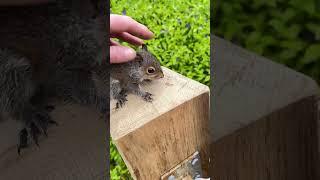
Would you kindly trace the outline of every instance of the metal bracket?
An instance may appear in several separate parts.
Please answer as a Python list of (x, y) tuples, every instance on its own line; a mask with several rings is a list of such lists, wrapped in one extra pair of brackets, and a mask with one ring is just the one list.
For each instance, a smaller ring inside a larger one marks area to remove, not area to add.
[(196, 151), (196, 152), (181, 163), (175, 167), (173, 168), (168, 172), (164, 174), (161, 178), (161, 180), (206, 180), (210, 180), (210, 178), (200, 178), (203, 176), (202, 171), (201, 164), (201, 160), (200, 155), (198, 151)]

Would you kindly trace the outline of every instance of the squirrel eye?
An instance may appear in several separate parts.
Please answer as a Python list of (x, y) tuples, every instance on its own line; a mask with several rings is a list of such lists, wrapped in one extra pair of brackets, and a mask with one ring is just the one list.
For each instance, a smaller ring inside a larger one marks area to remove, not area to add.
[(155, 68), (153, 67), (148, 67), (147, 72), (149, 74), (151, 74), (155, 73)]

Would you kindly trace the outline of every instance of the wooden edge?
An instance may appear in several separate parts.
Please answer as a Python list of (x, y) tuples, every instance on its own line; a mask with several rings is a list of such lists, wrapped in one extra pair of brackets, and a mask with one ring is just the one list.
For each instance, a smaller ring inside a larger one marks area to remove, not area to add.
[(211, 113), (211, 118), (212, 140), (215, 141), (239, 129), (248, 125), (256, 120), (261, 118), (287, 105), (300, 100), (306, 97), (314, 95), (319, 95), (320, 91), (319, 87), (315, 81), (309, 77), (303, 74), (276, 63), (264, 57), (257, 55), (216, 36), (213, 36), (214, 46), (212, 46), (214, 54), (214, 67), (212, 83), (212, 88), (213, 94), (211, 97), (212, 104)]
[(145, 102), (141, 98), (131, 94), (128, 95), (128, 100), (125, 106), (118, 110), (114, 109), (116, 101), (112, 100), (110, 104), (110, 132), (112, 139), (118, 139), (137, 129), (150, 121), (163, 114), (177, 107), (187, 101), (195, 97), (204, 93), (210, 93), (209, 87), (196, 81), (186, 77), (169, 69), (165, 67), (162, 67), (164, 72), (164, 78), (160, 80), (154, 81), (141, 87), (154, 95), (154, 99), (152, 103)]
[[(130, 173), (130, 174), (134, 180), (137, 180), (137, 178), (135, 174), (136, 174), (133, 170), (133, 168), (127, 159), (122, 149), (120, 148), (117, 149), (120, 155), (128, 169)], [(113, 142), (117, 148), (118, 146), (119, 148), (119, 143), (118, 145), (117, 141), (113, 141)]]
[[(123, 159), (123, 160), (127, 166), (130, 173), (134, 179), (138, 179), (136, 175), (141, 173), (137, 173), (134, 169), (137, 167), (133, 167), (130, 163), (127, 158), (128, 153), (134, 153), (134, 150), (132, 150), (128, 151), (128, 147), (130, 143), (131, 142), (135, 143), (138, 137), (145, 133), (149, 133), (151, 132), (146, 129), (150, 129), (147, 127), (158, 127), (158, 129), (164, 129), (160, 127), (155, 124), (159, 124), (164, 117), (158, 117), (161, 118), (154, 121), (150, 121), (142, 126), (138, 129), (136, 130), (140, 133), (136, 134), (136, 131), (133, 131), (128, 134), (124, 137), (122, 137), (113, 141), (117, 148), (119, 153)], [(190, 149), (195, 149), (191, 153), (184, 157), (181, 161), (174, 163), (168, 170), (172, 168), (183, 161), (185, 157), (186, 158), (191, 155), (200, 148), (201, 150), (200, 154), (202, 154), (201, 157), (201, 161), (202, 165), (206, 164), (206, 169), (201, 170), (205, 172), (203, 173), (208, 173), (207, 171), (210, 165), (205, 163), (211, 163), (211, 159), (209, 151), (209, 147), (205, 147), (203, 139), (207, 142), (209, 142), (208, 126), (207, 126), (209, 122), (207, 122), (204, 129), (203, 133), (207, 134), (205, 138), (204, 136), (201, 144), (193, 144), (196, 146), (191, 146), (188, 148), (188, 152)], [(193, 98), (197, 101), (202, 101), (200, 100), (204, 98), (209, 99), (207, 103), (210, 107), (209, 98), (209, 92), (205, 92)], [(168, 116), (168, 114), (167, 113), (171, 113), (176, 111), (173, 109), (169, 111), (171, 111), (161, 115), (162, 116)], [(181, 108), (190, 103), (186, 102), (182, 104), (177, 108)], [(198, 134), (194, 137), (199, 137), (197, 138), (203, 137)], [(200, 132), (198, 128), (197, 133), (201, 133)], [(126, 141), (125, 146), (124, 146), (123, 142), (124, 142)], [(207, 113), (208, 117), (209, 117), (209, 112)], [(173, 127), (177, 127), (175, 124)], [(128, 143), (128, 139), (131, 141), (129, 142)], [(162, 175), (159, 175), (159, 179), (160, 177)], [(210, 143), (205, 143), (205, 144), (209, 144)], [(143, 156), (142, 153), (141, 156)], [(193, 127), (195, 126), (194, 124)], [(122, 147), (124, 148), (119, 148)]]
[[(161, 176), (161, 180), (170, 180), (174, 178), (175, 180), (191, 180), (195, 177), (192, 176), (199, 175), (197, 176), (202, 177), (201, 164), (201, 159), (198, 151), (197, 151), (183, 161), (173, 168), (171, 169), (166, 173)], [(171, 175), (173, 178), (169, 179)], [(196, 159), (196, 163), (194, 163), (195, 161)]]
[[(318, 169), (320, 161), (319, 144), (316, 143), (319, 142), (319, 128), (315, 126), (319, 121), (319, 112), (315, 108), (317, 104), (316, 100), (318, 96), (310, 96), (287, 105), (247, 126), (237, 130), (233, 133), (225, 136), (210, 144), (212, 156), (215, 157), (215, 163), (211, 165), (211, 173), (219, 179), (223, 178), (232, 179), (236, 178), (245, 179), (258, 179), (264, 177), (269, 177), (269, 179), (280, 179), (286, 177), (289, 179), (304, 179), (308, 177), (312, 179), (318, 179), (319, 173)], [(223, 168), (227, 166), (230, 168)]]

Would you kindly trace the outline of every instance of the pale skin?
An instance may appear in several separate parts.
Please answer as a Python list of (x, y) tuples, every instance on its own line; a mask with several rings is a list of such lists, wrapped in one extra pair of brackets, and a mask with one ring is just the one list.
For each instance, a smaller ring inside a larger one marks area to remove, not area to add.
[[(129, 16), (110, 14), (110, 38), (120, 39), (133, 45), (139, 46), (143, 44), (143, 40), (147, 40), (153, 38), (153, 33), (145, 26), (139, 23), (130, 17)], [(135, 52), (132, 48), (120, 45), (120, 44), (110, 39), (110, 63), (121, 63), (133, 60), (136, 56)], [(0, 0), (0, 6), (15, 6), (33, 4), (38, 4), (51, 2), (56, 0)]]
[[(143, 39), (145, 40), (150, 39), (154, 36), (152, 32), (145, 26), (132, 19), (131, 17), (120, 15), (111, 14), (110, 17), (110, 37), (120, 39), (129, 43), (135, 45), (139, 46), (143, 44)], [(120, 63), (129, 61), (134, 59), (136, 55), (135, 51), (132, 49), (128, 47), (120, 45), (114, 41), (113, 42), (110, 38), (110, 63)]]

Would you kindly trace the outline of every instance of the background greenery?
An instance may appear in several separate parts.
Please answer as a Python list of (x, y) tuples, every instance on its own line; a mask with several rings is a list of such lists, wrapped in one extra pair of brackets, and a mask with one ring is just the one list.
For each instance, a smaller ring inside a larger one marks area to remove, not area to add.
[(308, 75), (320, 82), (320, 12), (320, 0), (230, 0), (226, 1), (220, 0), (214, 3), (213, 21), (211, 28), (215, 34), (231, 41), (257, 53)]
[[(155, 34), (155, 38), (146, 42), (150, 51), (159, 59), (162, 65), (178, 72), (188, 77), (198, 81), (209, 86), (210, 80), (210, 20), (209, 15), (210, 9), (209, 0), (137, 0), (111, 0), (111, 9), (112, 13), (117, 14), (125, 13), (129, 16), (148, 27)], [(121, 158), (111, 140), (110, 142), (110, 154), (111, 158), (110, 162), (111, 166), (110, 174), (112, 180), (125, 179), (130, 179), (129, 173)]]

